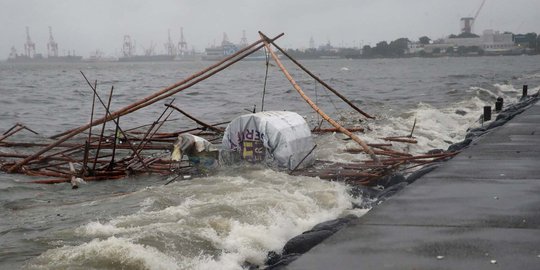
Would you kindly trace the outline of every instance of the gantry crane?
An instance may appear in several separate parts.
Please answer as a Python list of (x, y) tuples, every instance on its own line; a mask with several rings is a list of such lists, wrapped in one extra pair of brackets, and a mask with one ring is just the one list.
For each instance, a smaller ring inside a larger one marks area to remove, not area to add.
[(461, 18), (461, 32), (467, 34), (471, 34), (474, 23), (476, 20), (485, 3), (488, 0), (483, 0), (480, 6), (477, 10), (474, 16), (475, 17), (465, 17)]

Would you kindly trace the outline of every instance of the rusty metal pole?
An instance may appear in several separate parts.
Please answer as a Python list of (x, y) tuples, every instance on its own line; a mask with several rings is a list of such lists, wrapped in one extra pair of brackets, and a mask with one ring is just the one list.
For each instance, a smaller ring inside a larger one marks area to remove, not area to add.
[(300, 87), (295, 81), (283, 65), (277, 56), (273, 51), (270, 46), (270, 42), (266, 36), (261, 32), (259, 32), (267, 49), (276, 63), (290, 82), (295, 89), (308, 104), (327, 121), (341, 132), (345, 134), (360, 145), (370, 156), (375, 162), (380, 163), (378, 158), (373, 151), (364, 141), (354, 134), (344, 128), (320, 109), (303, 91)]

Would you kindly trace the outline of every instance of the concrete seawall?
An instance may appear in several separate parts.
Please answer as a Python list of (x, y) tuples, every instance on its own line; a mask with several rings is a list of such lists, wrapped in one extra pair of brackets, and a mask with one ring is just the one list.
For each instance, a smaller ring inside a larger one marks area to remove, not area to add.
[(497, 127), (479, 138), (454, 158), (412, 184), (306, 253), (289, 265), (285, 269), (540, 269), (540, 104), (536, 103), (501, 127)]

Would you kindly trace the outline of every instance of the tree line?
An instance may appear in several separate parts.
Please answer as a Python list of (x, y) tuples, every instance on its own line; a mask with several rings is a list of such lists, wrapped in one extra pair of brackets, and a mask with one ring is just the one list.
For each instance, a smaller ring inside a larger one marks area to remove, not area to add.
[[(435, 48), (429, 53), (422, 50), (415, 54), (409, 54), (409, 45), (412, 41), (407, 38), (399, 38), (391, 42), (381, 41), (374, 46), (366, 45), (361, 48), (328, 48), (329, 46), (319, 49), (311, 48), (306, 50), (292, 49), (286, 51), (294, 57), (300, 59), (338, 58), (348, 58), (352, 59), (361, 58), (395, 58), (415, 56), (429, 56), (441, 54), (442, 48)], [(527, 48), (529, 53), (540, 54), (540, 36), (534, 32), (523, 34), (512, 34), (515, 42), (523, 45)], [(444, 48), (444, 53), (448, 55), (464, 55), (472, 53), (480, 55), (484, 53), (481, 47), (475, 46), (460, 46), (456, 48), (452, 47)], [(415, 42), (423, 46), (435, 43), (427, 36), (422, 36)], [(461, 35), (450, 35), (449, 38), (462, 38), (479, 37), (473, 33), (467, 36)]]

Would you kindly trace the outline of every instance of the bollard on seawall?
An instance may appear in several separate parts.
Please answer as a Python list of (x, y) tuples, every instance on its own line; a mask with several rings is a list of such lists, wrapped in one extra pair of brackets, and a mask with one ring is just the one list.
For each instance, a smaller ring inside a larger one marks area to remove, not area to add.
[(504, 103), (504, 99), (502, 97), (498, 97), (495, 104), (495, 110), (496, 112), (500, 112), (502, 109)]
[(485, 122), (491, 120), (491, 106), (484, 106), (483, 121)]

